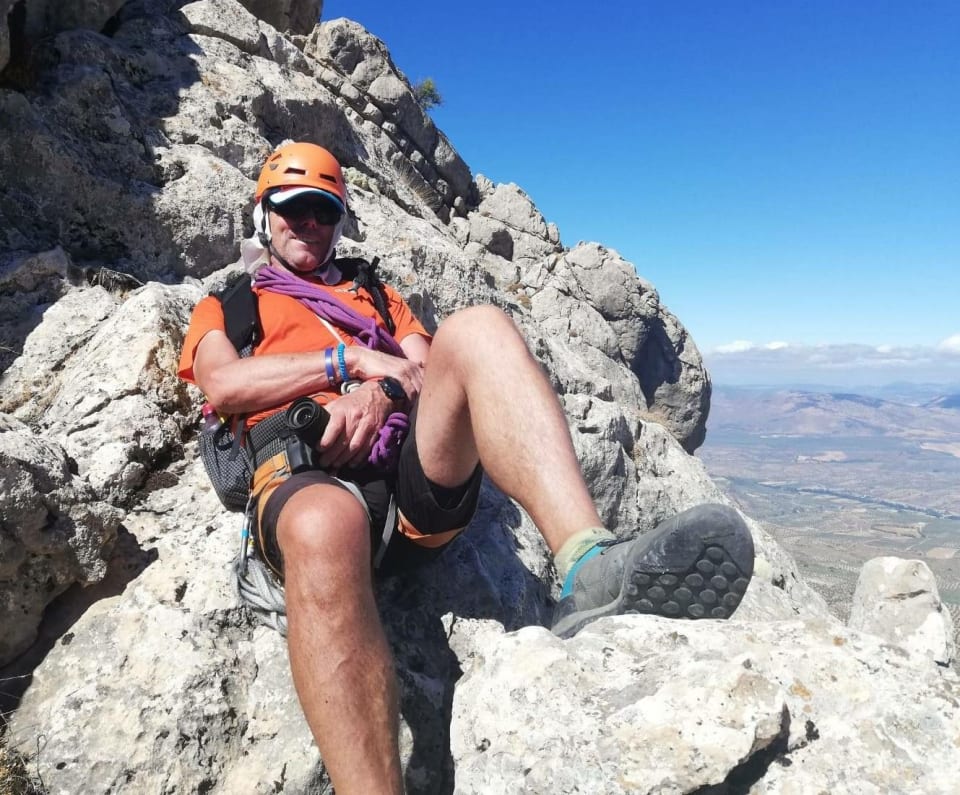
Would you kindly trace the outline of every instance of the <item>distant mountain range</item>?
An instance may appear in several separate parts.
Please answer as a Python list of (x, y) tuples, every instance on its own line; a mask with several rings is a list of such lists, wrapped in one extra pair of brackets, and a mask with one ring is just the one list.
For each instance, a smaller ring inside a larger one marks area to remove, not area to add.
[[(917, 403), (849, 392), (825, 392), (773, 387), (727, 387), (714, 385), (707, 432), (733, 432), (763, 434), (853, 436), (891, 436), (932, 440), (960, 438), (960, 393), (940, 394), (933, 398), (928, 390), (924, 395), (918, 387), (914, 393), (914, 399), (921, 398)], [(903, 395), (906, 390), (898, 386), (899, 394)]]
[(928, 408), (936, 408), (956, 410), (960, 410), (960, 394), (951, 394), (938, 397), (923, 405)]

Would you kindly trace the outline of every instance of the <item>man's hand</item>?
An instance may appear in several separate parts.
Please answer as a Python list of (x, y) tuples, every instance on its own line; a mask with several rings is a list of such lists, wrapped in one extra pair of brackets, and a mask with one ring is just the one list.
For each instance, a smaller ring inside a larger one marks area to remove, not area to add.
[(381, 352), (352, 345), (348, 350), (348, 369), (351, 377), (367, 382), (371, 379), (377, 379), (390, 376), (399, 381), (411, 403), (419, 394), (422, 387), (424, 368), (422, 363)]
[(367, 381), (357, 389), (328, 403), (325, 407), (331, 416), (318, 446), (319, 461), (324, 468), (335, 469), (359, 466), (366, 462), (381, 428), (394, 407), (376, 381)]

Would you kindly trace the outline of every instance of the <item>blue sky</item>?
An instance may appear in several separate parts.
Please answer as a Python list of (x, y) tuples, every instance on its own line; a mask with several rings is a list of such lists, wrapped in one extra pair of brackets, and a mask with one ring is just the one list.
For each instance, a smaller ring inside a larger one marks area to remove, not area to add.
[(663, 302), (688, 328), (717, 380), (750, 381), (798, 365), (829, 368), (840, 379), (910, 378), (960, 380), (960, 2), (906, 2), (715, 2), (659, 0), (597, 4), (595, 11), (582, 2), (390, 3), (371, 0), (327, 0), (322, 18), (349, 16), (386, 42), (398, 67), (413, 81), (432, 76), (445, 100), (431, 115), (475, 173), (520, 185), (560, 231), (565, 246), (592, 239), (616, 249), (656, 286)]

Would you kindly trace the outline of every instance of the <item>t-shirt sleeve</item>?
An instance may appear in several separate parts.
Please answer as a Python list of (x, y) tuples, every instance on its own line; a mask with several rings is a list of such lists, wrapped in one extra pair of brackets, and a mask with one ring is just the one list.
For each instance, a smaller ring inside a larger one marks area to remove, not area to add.
[(398, 343), (411, 334), (419, 334), (428, 340), (432, 340), (432, 336), (428, 333), (423, 325), (415, 316), (408, 305), (395, 289), (389, 286), (385, 286), (388, 299), (388, 307), (396, 327), (394, 336)]
[(197, 348), (201, 340), (209, 331), (216, 330), (226, 331), (221, 304), (214, 296), (206, 296), (194, 308), (181, 353), (178, 371), (179, 377), (191, 383), (196, 383), (193, 371), (194, 361)]

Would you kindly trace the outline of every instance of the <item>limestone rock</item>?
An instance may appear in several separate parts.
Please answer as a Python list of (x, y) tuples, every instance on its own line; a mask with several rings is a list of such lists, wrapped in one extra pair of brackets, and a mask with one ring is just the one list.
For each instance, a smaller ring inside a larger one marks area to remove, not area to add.
[[(118, 16), (117, 28), (111, 39), (83, 30), (66, 31), (44, 45), (58, 64), (58, 77), (46, 93), (33, 99), (16, 92), (0, 90), (0, 163), (8, 199), (0, 208), (3, 219), (0, 246), (39, 251), (60, 243), (76, 261), (107, 260), (142, 279), (194, 272), (201, 276), (236, 258), (252, 193), (252, 178), (272, 146), (262, 132), (289, 126), (293, 117), (320, 136), (345, 141), (346, 121), (338, 126), (339, 111), (327, 115), (334, 100), (308, 73), (305, 61), (297, 61), (292, 44), (281, 45), (277, 33), (230, 0), (205, 0), (188, 5), (185, 14), (158, 12), (145, 3), (127, 5)], [(296, 72), (262, 56), (261, 52), (302, 69)], [(70, 143), (77, 139), (86, 143), (79, 151)], [(51, 196), (51, 202), (36, 202), (39, 195)], [(83, 109), (97, 107), (97, 115)]]
[(373, 102), (399, 129), (404, 135), (413, 141), (422, 153), (431, 156), (437, 144), (437, 129), (417, 101), (410, 84), (393, 62), (385, 45), (355, 22), (345, 19), (338, 19), (320, 24), (305, 51), (320, 60), (330, 60), (349, 79), (350, 83), (369, 95)]
[(673, 622), (655, 617), (627, 616), (599, 620), (565, 642), (536, 627), (505, 635), (493, 625), (482, 631), (456, 622), (451, 641), (466, 672), (454, 695), (451, 741), (458, 793), (532, 792), (629, 793), (682, 793), (712, 789), (734, 792), (879, 792), (942, 793), (952, 789), (960, 770), (960, 756), (955, 747), (960, 715), (955, 706), (959, 682), (925, 658), (885, 645), (877, 639), (819, 621), (749, 624), (741, 622)]
[[(23, 340), (40, 321), (45, 309), (66, 293), (66, 278), (71, 265), (70, 259), (60, 247), (51, 250), (37, 253), (14, 251), (0, 255), (0, 372), (6, 370), (22, 350)], [(0, 411), (11, 411), (8, 393), (4, 391), (0, 396)]]
[(305, 52), (321, 60), (329, 60), (352, 83), (366, 91), (379, 76), (398, 73), (386, 45), (379, 39), (368, 32), (360, 25), (352, 20), (341, 18), (323, 22), (313, 33), (305, 48)]
[[(10, 736), (29, 744), (33, 726), (43, 726), (47, 741), (35, 761), (47, 786), (70, 792), (100, 791), (122, 783), (139, 791), (205, 791), (225, 794), (241, 791), (315, 792), (325, 780), (323, 767), (296, 701), (282, 637), (271, 631), (254, 628), (246, 611), (237, 605), (230, 563), (239, 540), (239, 517), (221, 510), (193, 450), (167, 487), (154, 490), (124, 520), (130, 536), (110, 564), (114, 583), (70, 627), (70, 642), (54, 644), (17, 711)], [(447, 712), (458, 667), (448, 645), (444, 612), (496, 618), (510, 628), (545, 621), (544, 550), (541, 542), (524, 549), (536, 531), (498, 491), (485, 487), (478, 524), (464, 535), (441, 566), (429, 567), (419, 575), (388, 580), (380, 585), (379, 601), (397, 660), (402, 689), (403, 719), (401, 746), (411, 792), (443, 792), (451, 774), (447, 766)]]
[[(124, 4), (127, 0), (0, 0), (0, 72), (8, 65), (11, 53), (11, 34), (19, 47), (21, 58), (27, 59), (34, 43), (42, 37), (64, 30), (83, 28), (99, 32), (104, 26)], [(28, 65), (20, 63), (12, 66), (22, 68)]]
[[(593, 371), (606, 379), (616, 400), (645, 407), (643, 414), (668, 427), (689, 453), (704, 442), (709, 405), (710, 383), (701, 356), (683, 328), (662, 304), (654, 287), (636, 276), (634, 268), (616, 253), (596, 244), (584, 244), (547, 261), (546, 266), (527, 268), (520, 279), (530, 293), (531, 313), (556, 340), (574, 339), (604, 355), (605, 365)], [(634, 399), (637, 387), (643, 392), (638, 401)], [(628, 367), (631, 377), (621, 371)]]
[[(244, 231), (241, 211), (252, 196), (253, 190), (250, 182), (238, 170), (200, 146), (173, 146), (162, 157), (165, 166), (177, 169), (179, 176), (167, 183), (165, 190), (152, 201), (152, 211), (157, 221), (172, 232), (171, 243), (186, 261), (194, 263), (197, 274), (206, 273), (223, 263), (226, 252), (231, 252)], [(224, 197), (234, 197), (227, 202)]]
[(951, 615), (940, 599), (934, 575), (926, 564), (918, 560), (905, 560), (893, 557), (874, 558), (863, 565), (857, 584), (848, 623), (851, 628), (870, 633), (917, 653), (925, 655), (944, 665), (950, 663), (955, 657), (954, 630)]
[(118, 301), (100, 286), (88, 289), (71, 290), (44, 312), (42, 320), (29, 334), (23, 344), (22, 353), (0, 379), (0, 410), (11, 413), (24, 422), (37, 425), (56, 396), (58, 379), (55, 374), (61, 371), (69, 358), (82, 347), (117, 307)]
[[(142, 486), (159, 459), (178, 450), (184, 426), (194, 424), (193, 401), (186, 386), (175, 375), (185, 324), (200, 293), (188, 288), (169, 288), (153, 284), (133, 294), (93, 330), (80, 326), (78, 336), (72, 334), (75, 319), (92, 317), (88, 309), (70, 312), (70, 303), (51, 313), (25, 343), (24, 353), (2, 380), (5, 395), (17, 396), (13, 406), (21, 416), (41, 424), (63, 445), (101, 497), (117, 503), (128, 502), (133, 491)], [(89, 288), (77, 294), (73, 307), (92, 306), (94, 318), (112, 305), (101, 288)]]
[(308, 34), (313, 30), (321, 15), (323, 4), (322, 0), (241, 0), (242, 4), (249, 10), (252, 15), (268, 23), (279, 31), (304, 35)]
[(514, 256), (514, 239), (504, 224), (486, 216), (475, 213), (469, 216), (469, 241), (478, 244), (491, 253), (507, 260), (512, 260)]
[(312, 66), (308, 60), (303, 54), (302, 50), (271, 26), (258, 19), (258, 27), (260, 31), (259, 54), (265, 58), (274, 61), (279, 65), (289, 69), (307, 74), (312, 71)]
[[(44, 725), (48, 740), (37, 762), (45, 780), (69, 791), (89, 791), (112, 781), (129, 781), (141, 788), (234, 792), (242, 783), (284, 781), (289, 791), (303, 791), (324, 779), (306, 727), (299, 718), (282, 645), (275, 635), (254, 632), (232, 593), (229, 566), (237, 536), (237, 518), (219, 509), (190, 444), (151, 490), (142, 491), (123, 521), (131, 538), (111, 564), (120, 580), (72, 625), (70, 645), (57, 644), (40, 669), (17, 714), (15, 736), (30, 737), (24, 726)], [(404, 708), (403, 753), (412, 792), (440, 792), (452, 775), (445, 760), (446, 712), (459, 671), (448, 647), (449, 626), (442, 615), (494, 618), (510, 629), (549, 622), (549, 593), (557, 591), (547, 550), (529, 519), (498, 491), (485, 486), (479, 515), (472, 526), (439, 565), (418, 574), (381, 585), (381, 607), (398, 662)], [(92, 440), (95, 426), (105, 431), (103, 439), (126, 438), (104, 418), (116, 401), (106, 399), (152, 377), (162, 385), (173, 366), (168, 355), (154, 355), (160, 371), (142, 367), (143, 351), (179, 346), (167, 324), (186, 325), (186, 309), (200, 294), (195, 287), (146, 286), (117, 305), (77, 349), (58, 355), (68, 390), (55, 378), (48, 388), (61, 409), (44, 413), (72, 435)], [(647, 425), (634, 462), (623, 456), (631, 434), (613, 403), (569, 404), (575, 437), (602, 511), (627, 536), (692, 503), (719, 496), (700, 465), (663, 429)], [(770, 582), (754, 582), (741, 610), (760, 603), (766, 613), (788, 618), (808, 602), (801, 593), (791, 609), (777, 600), (787, 595)], [(106, 453), (121, 478), (130, 455), (107, 444), (104, 452), (77, 446), (84, 467)], [(160, 407), (165, 390), (140, 388), (137, 399)], [(54, 315), (36, 331), (53, 337), (68, 318)], [(100, 288), (74, 290), (75, 300), (102, 301)], [(82, 405), (88, 393), (104, 415), (92, 422)], [(121, 349), (130, 360), (113, 374), (105, 372)], [(96, 478), (99, 491), (115, 499), (110, 479)], [(43, 365), (18, 363), (13, 374), (33, 373)], [(631, 478), (640, 465), (645, 489), (638, 489)], [(141, 705), (164, 703), (173, 698), (161, 711)], [(97, 731), (106, 719), (111, 732)], [(118, 758), (116, 747), (132, 749)], [(109, 353), (100, 341), (114, 341)], [(404, 269), (394, 270), (402, 284)]]
[(99, 31), (104, 25), (124, 4), (125, 0), (26, 0), (27, 16), (27, 30), (41, 32), (47, 34), (61, 30), (84, 29)]
[(91, 584), (103, 578), (121, 515), (97, 500), (93, 489), (71, 472), (71, 462), (60, 447), (36, 435), (24, 424), (7, 415), (0, 414), (0, 514), (3, 518), (0, 536), (0, 626), (0, 665), (7, 663), (30, 646), (36, 637), (43, 611), (50, 602), (74, 583)]
[(251, 54), (258, 54), (260, 39), (260, 31), (257, 19), (249, 14), (239, 0), (196, 0), (181, 7), (180, 11), (190, 24), (190, 29), (198, 34), (217, 37), (231, 43), (244, 52)]
[(479, 243), (492, 253), (509, 260), (525, 258), (539, 260), (560, 250), (559, 239), (552, 239), (548, 224), (527, 195), (517, 185), (510, 183), (495, 186), (484, 195), (475, 213), (469, 214), (470, 228), (470, 240)]
[(321, 62), (329, 62), (347, 79), (340, 92), (356, 91), (368, 95), (372, 102), (390, 121), (382, 127), (385, 132), (390, 124), (396, 131), (388, 134), (401, 150), (407, 150), (402, 141), (411, 140), (450, 185), (454, 197), (470, 197), (472, 181), (469, 169), (450, 143), (419, 106), (408, 80), (394, 64), (385, 44), (352, 20), (336, 19), (319, 24), (304, 48), (305, 53)]

